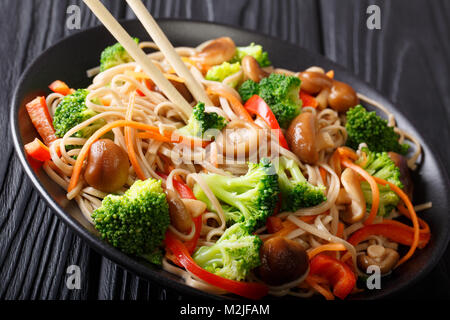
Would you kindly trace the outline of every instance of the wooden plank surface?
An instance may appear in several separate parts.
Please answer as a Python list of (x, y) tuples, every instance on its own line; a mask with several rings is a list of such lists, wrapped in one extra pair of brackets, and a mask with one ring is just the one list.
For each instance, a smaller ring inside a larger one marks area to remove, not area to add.
[[(439, 152), (445, 163), (449, 163), (450, 157), (449, 143), (450, 97), (448, 93), (450, 68), (448, 58), (450, 54), (449, 32), (450, 6), (449, 1), (407, 1), (257, 0), (155, 0), (144, 2), (155, 17), (178, 17), (224, 23), (259, 31), (297, 44), (328, 57), (345, 66), (394, 101), (407, 114), (414, 111), (413, 123)], [(82, 9), (82, 29), (99, 24), (81, 1), (65, 0), (1, 0), (0, 5), (0, 109), (0, 133), (4, 139), (0, 159), (0, 299), (183, 299), (174, 291), (162, 289), (129, 273), (93, 251), (57, 218), (40, 198), (23, 172), (10, 140), (9, 105), (13, 89), (25, 67), (46, 48), (73, 32), (65, 29), (66, 9), (71, 4), (79, 4)], [(450, 282), (449, 275), (450, 251), (427, 278), (412, 289), (400, 296), (417, 298), (450, 297)], [(82, 271), (82, 290), (68, 290), (65, 286), (67, 265), (78, 264)], [(365, 27), (367, 6), (374, 3), (380, 5), (382, 30), (369, 30)], [(104, 1), (117, 18), (134, 18), (132, 12), (121, 0)]]

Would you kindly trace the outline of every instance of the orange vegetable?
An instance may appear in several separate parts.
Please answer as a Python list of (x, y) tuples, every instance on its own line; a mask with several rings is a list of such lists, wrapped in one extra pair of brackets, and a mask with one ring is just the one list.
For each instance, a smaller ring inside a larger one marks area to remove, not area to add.
[(301, 101), (302, 99), (302, 106), (305, 107), (310, 107), (317, 108), (318, 104), (319, 105), (316, 99), (312, 96), (302, 91), (301, 90), (299, 94)]
[(368, 217), (364, 222), (365, 226), (366, 225), (373, 223), (378, 211), (380, 198), (378, 185), (374, 177), (373, 177), (363, 169), (359, 166), (350, 161), (347, 156), (357, 157), (355, 152), (348, 148), (342, 147), (337, 149), (341, 157), (341, 163), (346, 167), (350, 168), (356, 172), (366, 180), (369, 184), (371, 188), (372, 192), (372, 204), (370, 213)]
[(27, 155), (38, 161), (44, 162), (51, 159), (49, 148), (45, 145), (37, 138), (36, 138), (31, 142), (25, 145), (24, 147)]
[(305, 279), (306, 283), (314, 289), (323, 296), (324, 296), (326, 300), (334, 300), (335, 298), (333, 294), (328, 287), (328, 285), (324, 286), (321, 285), (317, 282), (319, 281), (317, 276), (315, 276), (307, 275), (309, 276)]
[(374, 178), (376, 182), (382, 185), (389, 185), (390, 189), (394, 191), (400, 198), (406, 206), (409, 212), (409, 217), (413, 223), (414, 233), (413, 241), (408, 252), (402, 257), (398, 263), (400, 265), (409, 259), (414, 253), (419, 243), (420, 230), (417, 215), (411, 202), (406, 194), (399, 187), (392, 183), (382, 179), (375, 177)]
[(70, 88), (69, 87), (65, 82), (58, 80), (57, 80), (50, 84), (49, 87), (53, 92), (61, 94), (65, 96), (70, 94), (74, 93), (75, 90)]
[(328, 70), (330, 71), (326, 72), (326, 74), (329, 78), (333, 79), (334, 77), (334, 70)]
[(57, 139), (53, 125), (51, 117), (48, 110), (45, 97), (37, 97), (27, 104), (26, 107), (27, 111), (34, 126), (46, 145), (49, 146), (53, 141)]
[(281, 218), (275, 216), (271, 216), (267, 218), (266, 225), (268, 233), (275, 233), (283, 229), (284, 228), (283, 223), (283, 222), (281, 219)]
[(217, 88), (213, 88), (215, 89), (208, 89), (209, 93), (216, 94), (223, 97), (229, 101), (233, 110), (239, 118), (251, 122), (249, 123), (253, 123), (253, 119), (247, 111), (242, 104), (240, 100), (231, 93), (223, 89)]
[(347, 249), (343, 244), (339, 243), (328, 243), (330, 244), (325, 244), (317, 247), (308, 252), (308, 256), (310, 260), (311, 259), (318, 254), (323, 252), (330, 251), (346, 251)]
[(172, 134), (174, 132), (165, 132), (164, 135), (159, 133), (159, 128), (157, 127), (146, 124), (133, 121), (119, 120), (108, 124), (103, 127), (95, 132), (86, 142), (77, 158), (72, 174), (68, 189), (69, 193), (77, 185), (85, 159), (87, 155), (92, 144), (105, 134), (114, 128), (119, 127), (123, 127), (128, 126), (137, 129), (146, 131), (152, 133), (152, 139), (165, 142), (169, 139), (173, 143), (187, 143), (192, 146), (193, 144), (190, 138), (181, 136), (173, 137)]
[[(142, 169), (136, 156), (136, 155), (132, 138), (132, 133), (130, 127), (126, 126), (124, 129), (125, 139), (125, 143), (127, 148), (128, 156), (133, 168), (136, 173), (137, 177), (141, 180), (146, 180), (147, 178)], [(133, 109), (135, 103), (136, 93), (133, 93), (129, 102), (126, 113), (125, 120), (132, 121), (132, 117)]]

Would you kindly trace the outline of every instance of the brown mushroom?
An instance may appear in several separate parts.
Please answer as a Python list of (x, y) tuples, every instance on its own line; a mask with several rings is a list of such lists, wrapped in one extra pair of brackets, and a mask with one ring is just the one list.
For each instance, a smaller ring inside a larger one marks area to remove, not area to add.
[(171, 224), (179, 231), (182, 233), (186, 233), (189, 232), (192, 226), (192, 219), (191, 215), (186, 208), (182, 200), (181, 200), (176, 192), (166, 188), (167, 201), (169, 206), (169, 212)]
[(342, 219), (346, 222), (351, 224), (360, 221), (364, 218), (366, 211), (366, 202), (362, 190), (360, 183), (359, 176), (351, 168), (346, 168), (341, 175), (341, 181), (348, 196), (351, 200), (351, 204), (343, 214)]
[(87, 164), (84, 175), (85, 181), (91, 186), (101, 191), (109, 193), (119, 190), (127, 181), (128, 178), (129, 162), (127, 153), (119, 146), (109, 139), (102, 139), (93, 143), (88, 154)]
[(256, 82), (260, 82), (260, 80), (269, 76), (269, 73), (268, 73), (261, 69), (259, 64), (255, 58), (251, 56), (247, 55), (242, 58), (241, 64), (244, 75), (244, 80), (246, 80), (250, 79)]
[(331, 89), (330, 93), (328, 97), (328, 105), (335, 110), (339, 112), (345, 112), (349, 109), (357, 105), (359, 102), (357, 95), (354, 89), (349, 85), (343, 82), (338, 81), (334, 80)]
[(190, 57), (190, 59), (196, 62), (206, 65), (217, 65), (230, 60), (233, 58), (236, 52), (236, 47), (234, 41), (229, 37), (222, 37), (213, 40), (203, 48), (200, 52), (195, 55)]
[(319, 154), (317, 146), (317, 137), (316, 139), (317, 131), (316, 118), (314, 114), (307, 112), (303, 112), (292, 121), (286, 133), (286, 139), (291, 149), (297, 156), (300, 160), (309, 164), (315, 164), (319, 158)]
[(399, 168), (400, 172), (400, 181), (401, 181), (403, 185), (403, 189), (410, 199), (412, 199), (414, 186), (413, 187), (413, 182), (411, 176), (410, 170), (407, 164), (407, 161), (405, 157), (397, 153), (393, 152), (388, 152), (389, 157), (394, 161), (395, 165)]
[(324, 74), (319, 72), (308, 71), (304, 71), (299, 74), (299, 78), (301, 79), (301, 90), (307, 92), (305, 93), (314, 94), (319, 93), (323, 89), (327, 88), (331, 88), (333, 81), (331, 78)]
[(266, 241), (262, 246), (260, 250), (261, 265), (258, 269), (259, 276), (267, 284), (276, 286), (284, 284), (299, 278), (307, 272), (309, 266), (309, 262), (307, 254), (305, 250), (298, 242), (277, 236)]
[(390, 248), (386, 248), (380, 245), (372, 245), (367, 248), (366, 253), (358, 256), (357, 259), (358, 266), (364, 271), (367, 271), (368, 267), (374, 265), (379, 267), (381, 274), (385, 274), (391, 271), (397, 264), (399, 260), (399, 256), (398, 252)]

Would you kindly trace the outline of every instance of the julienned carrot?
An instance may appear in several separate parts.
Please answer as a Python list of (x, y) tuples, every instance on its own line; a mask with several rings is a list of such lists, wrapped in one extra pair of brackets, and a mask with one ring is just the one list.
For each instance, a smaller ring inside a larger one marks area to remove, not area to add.
[(371, 188), (372, 194), (372, 204), (370, 213), (368, 217), (364, 222), (365, 225), (372, 224), (377, 214), (379, 206), (380, 197), (378, 185), (374, 177), (373, 177), (366, 171), (348, 159), (348, 155), (352, 156), (354, 159), (354, 155), (349, 151), (349, 148), (341, 148), (343, 147), (337, 149), (341, 156), (341, 162), (344, 166), (349, 168), (353, 170), (363, 177), (369, 184)]
[(325, 244), (317, 247), (308, 252), (308, 256), (310, 260), (311, 259), (318, 254), (323, 252), (330, 251), (346, 251), (347, 249), (343, 244), (339, 243), (328, 243), (330, 244)]
[(263, 241), (266, 241), (274, 237), (280, 236), (282, 237), (287, 235), (298, 228), (298, 226), (293, 223), (289, 220), (285, 220), (282, 224), (283, 224), (283, 228), (280, 230), (270, 235), (270, 236), (266, 238), (265, 237)]
[(323, 167), (319, 167), (319, 171), (323, 182), (325, 185), (327, 182), (326, 178), (327, 176), (327, 172)]
[(338, 227), (337, 231), (336, 236), (340, 238), (343, 238), (344, 230), (344, 224), (340, 222), (338, 223)]
[(240, 100), (231, 93), (223, 89), (219, 88), (215, 88), (213, 89), (208, 89), (212, 94), (216, 94), (223, 97), (229, 101), (234, 112), (242, 119), (251, 122), (249, 123), (253, 123), (253, 119), (244, 107)]
[(89, 151), (92, 144), (105, 134), (114, 128), (128, 126), (137, 129), (152, 132), (153, 136), (152, 139), (166, 142), (165, 141), (169, 138), (172, 143), (181, 143), (191, 138), (180, 136), (172, 137), (172, 132), (165, 132), (164, 135), (159, 133), (159, 128), (154, 126), (133, 121), (119, 120), (108, 124), (103, 127), (95, 132), (86, 142), (80, 152), (77, 158), (72, 174), (68, 189), (69, 193), (77, 184), (80, 176), (84, 161)]
[(397, 265), (400, 265), (409, 259), (414, 253), (417, 247), (419, 242), (420, 230), (417, 215), (411, 202), (406, 194), (398, 187), (392, 183), (377, 177), (373, 177), (376, 182), (382, 185), (389, 185), (390, 189), (394, 191), (400, 198), (406, 206), (408, 210), (410, 215), (409, 217), (413, 223), (414, 233), (413, 242), (409, 250), (399, 261)]
[(328, 70), (330, 71), (326, 72), (326, 74), (329, 78), (333, 79), (334, 77), (334, 70)]
[[(180, 136), (177, 143), (179, 143), (183, 144), (192, 148), (195, 147), (200, 147), (204, 148), (209, 145), (211, 141), (195, 138), (184, 136)], [(151, 139), (163, 142), (174, 142), (175, 140), (170, 137), (166, 136), (162, 136), (159, 132), (144, 131), (146, 132), (139, 132), (138, 131), (137, 136), (142, 139)]]
[[(137, 159), (132, 138), (132, 134), (130, 126), (125, 126), (124, 130), (125, 136), (125, 141), (129, 158), (133, 168), (136, 173), (137, 177), (142, 180), (146, 180), (147, 177), (144, 173)], [(132, 115), (136, 97), (136, 93), (133, 93), (127, 108), (125, 120), (132, 121)]]
[(326, 300), (334, 300), (335, 298), (332, 292), (327, 288), (320, 285), (316, 280), (316, 279), (311, 276), (308, 276), (305, 280), (308, 284), (310, 286), (323, 296), (324, 296)]
[[(428, 224), (422, 219), (418, 217), (418, 220), (419, 224), (422, 228), (421, 230), (420, 228), (420, 233), (430, 233), (430, 228)], [(398, 211), (407, 217), (410, 218), (408, 209), (402, 204), (399, 204), (397, 207)], [(388, 221), (392, 221), (397, 222), (399, 221), (391, 220), (384, 220), (384, 222)], [(413, 228), (406, 226), (412, 230)]]

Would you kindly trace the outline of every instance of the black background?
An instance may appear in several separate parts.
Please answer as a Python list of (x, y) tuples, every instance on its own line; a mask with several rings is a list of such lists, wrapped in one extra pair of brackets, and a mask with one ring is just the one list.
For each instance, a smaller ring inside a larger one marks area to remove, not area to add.
[[(450, 62), (450, 1), (402, 0), (389, 1), (329, 0), (156, 0), (144, 2), (155, 17), (176, 17), (224, 23), (259, 31), (292, 42), (331, 59), (344, 66), (392, 100), (420, 131), (422, 135), (439, 154), (445, 165), (450, 161), (450, 136), (449, 132), (450, 108)], [(0, 156), (0, 299), (185, 299), (175, 292), (160, 288), (127, 272), (95, 252), (74, 234), (54, 215), (35, 191), (21, 168), (10, 139), (9, 108), (12, 91), (25, 67), (45, 49), (60, 39), (75, 32), (65, 28), (67, 6), (78, 3), (82, 10), (81, 29), (99, 25), (98, 21), (79, 0), (0, 0), (0, 135), (2, 143)], [(443, 259), (427, 277), (414, 287), (400, 294), (397, 298), (450, 298), (450, 253), (448, 249)], [(68, 290), (65, 284), (67, 267), (73, 264), (79, 265), (82, 271), (81, 290)], [(117, 18), (135, 18), (124, 0), (103, 1)], [(371, 4), (377, 4), (381, 9), (381, 30), (368, 30), (366, 9)]]

